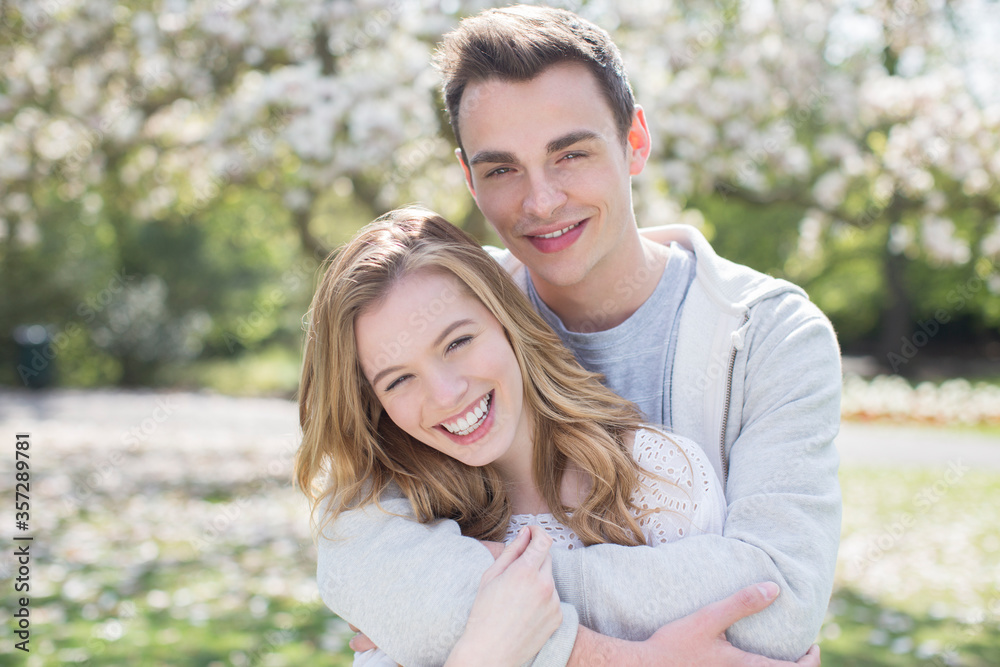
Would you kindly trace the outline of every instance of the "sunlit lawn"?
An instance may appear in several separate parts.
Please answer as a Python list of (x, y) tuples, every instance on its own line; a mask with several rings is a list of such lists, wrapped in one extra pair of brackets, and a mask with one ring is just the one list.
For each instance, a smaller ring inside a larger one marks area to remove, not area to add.
[[(39, 517), (33, 548), (31, 654), (14, 651), (11, 624), (0, 625), (0, 663), (34, 665), (88, 664), (97, 665), (350, 665), (345, 643), (351, 633), (319, 602), (314, 581), (315, 557), (303, 501), (287, 484), (289, 465), (267, 466), (274, 453), (247, 450), (234, 461), (234, 452), (205, 449), (168, 452), (142, 448), (128, 454), (115, 473), (94, 484), (94, 452), (65, 449), (33, 486), (35, 516)], [(997, 471), (867, 470), (848, 468), (841, 475), (845, 504), (843, 538), (836, 590), (822, 634), (823, 665), (1000, 665), (1000, 475)], [(4, 555), (2, 587), (10, 592), (11, 559)], [(5, 617), (9, 619), (11, 596), (4, 593)], [(91, 491), (86, 500), (72, 502), (82, 491)]]
[(944, 467), (933, 470), (866, 470), (849, 467), (840, 473), (844, 502), (844, 518), (836, 588), (822, 633), (823, 664), (828, 666), (851, 665), (1000, 665), (1000, 472)]

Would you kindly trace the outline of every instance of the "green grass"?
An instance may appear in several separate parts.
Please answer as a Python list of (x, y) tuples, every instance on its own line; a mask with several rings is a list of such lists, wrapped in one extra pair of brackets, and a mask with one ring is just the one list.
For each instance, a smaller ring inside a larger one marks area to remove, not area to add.
[[(0, 624), (0, 664), (47, 665), (120, 665), (247, 666), (350, 665), (349, 630), (317, 599), (314, 554), (303, 501), (287, 482), (289, 470), (272, 470), (262, 483), (253, 470), (266, 469), (267, 455), (246, 451), (239, 458), (265, 457), (241, 474), (230, 474), (234, 450), (204, 453), (196, 466), (184, 457), (169, 465), (142, 448), (125, 457), (118, 482), (99, 485), (82, 506), (62, 502), (67, 488), (85, 480), (94, 459), (83, 455), (61, 457), (59, 469), (33, 483), (33, 508), (46, 523), (37, 527), (32, 563), (31, 654), (15, 652), (11, 623)], [(821, 635), (824, 666), (1000, 666), (1000, 472), (971, 470), (949, 476), (942, 470), (873, 470), (849, 468), (840, 473), (844, 498), (843, 537), (833, 598)], [(10, 592), (10, 559), (0, 562), (0, 586)], [(4, 595), (0, 605), (9, 620), (13, 595)]]
[(872, 470), (849, 468), (841, 472), (844, 509), (842, 540), (835, 590), (821, 634), (823, 662), (826, 667), (918, 665), (962, 665), (980, 667), (1000, 665), (1000, 473), (996, 471), (898, 470)]

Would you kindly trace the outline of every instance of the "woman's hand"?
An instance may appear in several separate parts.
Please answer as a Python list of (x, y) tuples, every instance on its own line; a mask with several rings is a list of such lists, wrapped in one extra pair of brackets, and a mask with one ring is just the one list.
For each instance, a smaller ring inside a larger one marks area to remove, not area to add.
[(562, 622), (562, 615), (553, 579), (550, 549), (552, 540), (540, 526), (530, 526), (522, 529), (514, 540), (506, 547), (492, 566), (484, 573), (465, 631), (449, 657), (446, 667), (458, 667), (466, 665), (520, 665), (537, 653)]

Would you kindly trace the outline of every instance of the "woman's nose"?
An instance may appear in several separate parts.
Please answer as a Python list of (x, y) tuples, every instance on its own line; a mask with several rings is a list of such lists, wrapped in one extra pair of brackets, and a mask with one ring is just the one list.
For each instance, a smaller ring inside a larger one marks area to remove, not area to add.
[(433, 405), (437, 409), (447, 410), (452, 409), (457, 410), (464, 406), (460, 405), (467, 392), (468, 382), (464, 376), (448, 368), (441, 368), (430, 374), (429, 383), (429, 388)]

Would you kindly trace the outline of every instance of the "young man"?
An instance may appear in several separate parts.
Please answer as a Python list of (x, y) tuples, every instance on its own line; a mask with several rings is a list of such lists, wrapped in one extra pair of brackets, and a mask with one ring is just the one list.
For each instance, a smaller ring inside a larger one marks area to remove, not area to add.
[[(654, 548), (604, 545), (553, 554), (553, 570), (563, 607), (564, 623), (538, 655), (534, 664), (644, 664), (641, 651), (658, 645), (662, 664), (774, 664), (730, 647), (718, 635), (728, 627), (728, 639), (742, 650), (785, 660), (799, 659), (816, 637), (831, 591), (840, 527), (840, 499), (833, 441), (839, 426), (840, 369), (837, 343), (829, 322), (797, 287), (719, 258), (696, 229), (678, 226), (658, 228), (641, 237), (632, 211), (630, 177), (641, 172), (651, 149), (644, 111), (636, 106), (617, 50), (605, 32), (566, 11), (516, 6), (466, 19), (443, 43), (438, 59), (445, 78), (445, 98), (470, 192), (508, 248), (494, 253), (585, 366), (604, 374), (611, 388), (637, 403), (648, 419), (702, 444), (725, 484), (729, 510), (724, 536), (698, 536)], [(451, 521), (430, 528), (371, 508), (343, 515), (320, 542), (318, 579), (325, 602), (404, 664), (440, 664), (461, 631), (488, 559), (479, 544), (461, 537)], [(776, 581), (782, 592), (772, 604), (748, 585)], [(407, 516), (410, 510), (399, 499), (385, 499), (384, 509)], [(389, 597), (378, 614), (372, 613), (369, 595)], [(800, 664), (819, 664), (812, 651)], [(650, 642), (630, 643), (608, 638), (646, 639)]]

